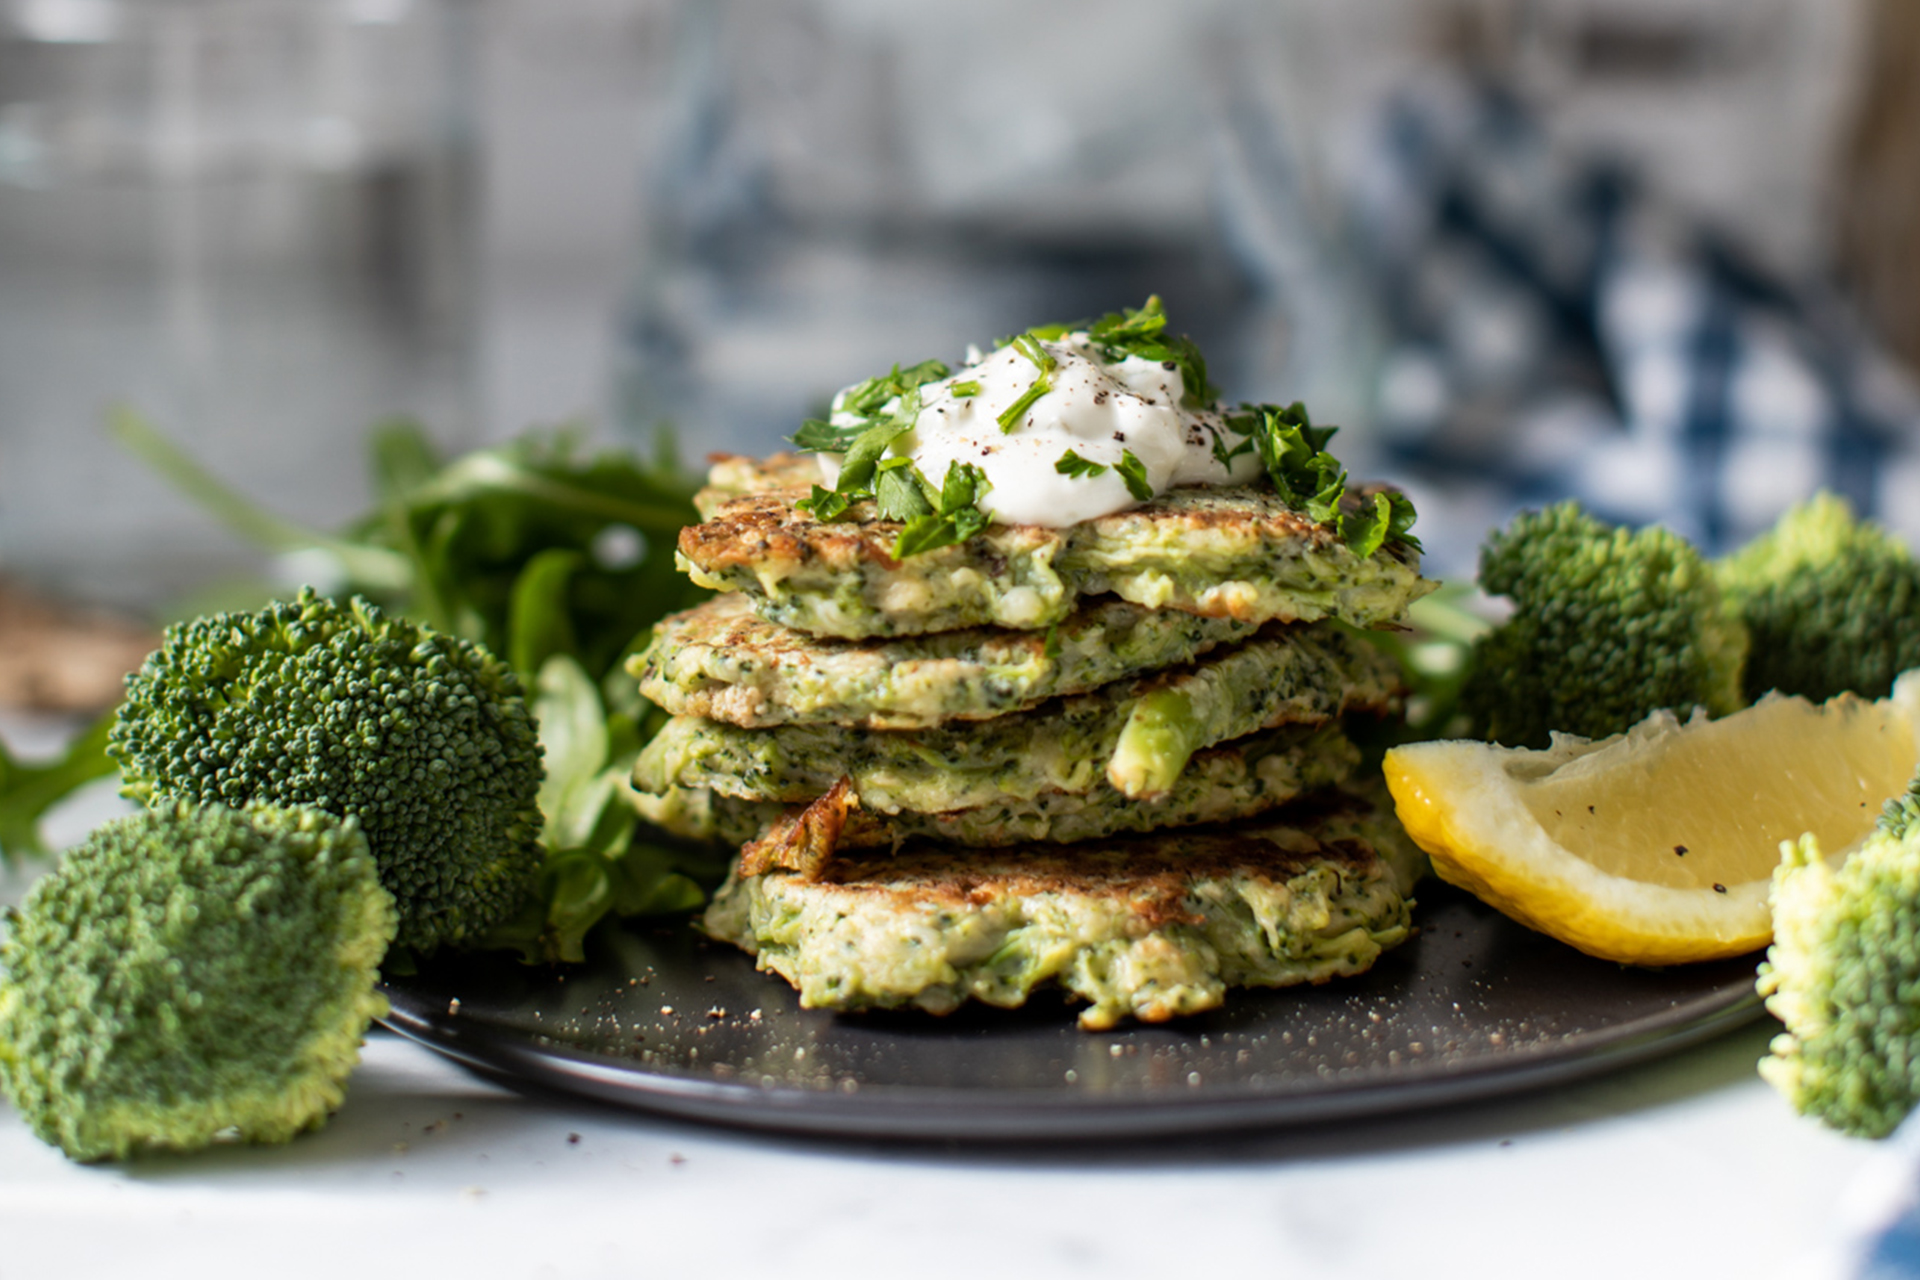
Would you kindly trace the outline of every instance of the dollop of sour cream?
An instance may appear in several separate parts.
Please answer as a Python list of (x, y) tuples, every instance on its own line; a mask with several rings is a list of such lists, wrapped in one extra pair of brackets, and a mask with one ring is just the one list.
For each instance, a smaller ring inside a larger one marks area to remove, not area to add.
[[(1224, 467), (1214, 453), (1216, 440), (1232, 450), (1243, 439), (1225, 427), (1220, 406), (1185, 407), (1183, 377), (1177, 366), (1130, 355), (1110, 362), (1085, 331), (1040, 344), (1055, 361), (1048, 391), (1031, 404), (1007, 433), (997, 420), (1030, 390), (1041, 370), (1014, 345), (984, 355), (970, 350), (968, 363), (949, 377), (920, 387), (921, 406), (912, 429), (894, 442), (889, 454), (907, 457), (937, 487), (955, 462), (979, 466), (991, 486), (977, 505), (997, 522), (1060, 527), (1142, 505), (1118, 469), (1126, 453), (1138, 459), (1155, 496), (1178, 486), (1248, 483), (1262, 473), (1260, 460), (1249, 450)], [(1063, 475), (1056, 466), (1069, 451), (1105, 470), (1093, 475)], [(834, 397), (831, 423), (842, 427), (859, 425), (862, 420), (842, 408), (850, 387)], [(818, 457), (829, 487), (837, 481), (840, 457), (826, 453)]]

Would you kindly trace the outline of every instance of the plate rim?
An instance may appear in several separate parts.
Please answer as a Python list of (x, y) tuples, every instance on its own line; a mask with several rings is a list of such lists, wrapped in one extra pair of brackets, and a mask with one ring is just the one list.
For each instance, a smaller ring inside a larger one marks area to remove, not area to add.
[(391, 1011), (379, 1020), (389, 1030), (508, 1088), (580, 1097), (633, 1110), (731, 1127), (825, 1138), (995, 1142), (1086, 1140), (1204, 1133), (1249, 1126), (1282, 1127), (1430, 1109), (1588, 1079), (1674, 1053), (1757, 1021), (1766, 1008), (1751, 983), (1723, 986), (1622, 1023), (1542, 1046), (1516, 1046), (1503, 1055), (1455, 1065), (1406, 1066), (1393, 1079), (1359, 1080), (1341, 1088), (1303, 1088), (1297, 1080), (1266, 1085), (1235, 1080), (1192, 1095), (1117, 1090), (1087, 1093), (1027, 1088), (981, 1089), (864, 1083), (849, 1091), (760, 1084), (650, 1065), (447, 1012), (440, 1002), (412, 992), (401, 982), (382, 983)]

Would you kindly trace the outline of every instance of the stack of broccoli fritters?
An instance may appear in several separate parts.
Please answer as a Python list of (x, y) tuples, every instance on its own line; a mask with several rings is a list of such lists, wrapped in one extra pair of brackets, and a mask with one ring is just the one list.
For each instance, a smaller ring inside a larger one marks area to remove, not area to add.
[(1009, 1007), (1052, 980), (1090, 1001), (1082, 1023), (1103, 1027), (1128, 1014), (1152, 1021), (1217, 1005), (1226, 985), (1282, 985), (1360, 971), (1404, 934), (1417, 853), (1370, 802), (1344, 790), (1360, 761), (1344, 719), (1399, 710), (1398, 667), (1351, 628), (1392, 625), (1427, 587), (1406, 544), (1363, 555), (1265, 485), (1177, 489), (1137, 508), (1062, 528), (993, 525), (976, 538), (899, 560), (890, 553), (901, 526), (865, 508), (827, 524), (796, 508), (819, 476), (810, 458), (722, 459), (680, 549), (694, 580), (735, 591), (666, 621), (630, 667), (673, 718), (641, 756), (634, 778), (657, 822), (746, 847), (705, 924), (793, 982), (809, 1007), (917, 1006), (941, 1013), (970, 997)]

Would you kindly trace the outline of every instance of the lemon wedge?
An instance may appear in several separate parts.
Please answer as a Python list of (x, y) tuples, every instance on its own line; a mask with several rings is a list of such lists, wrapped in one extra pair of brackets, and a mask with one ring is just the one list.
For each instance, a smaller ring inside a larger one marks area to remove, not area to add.
[(1522, 923), (1595, 956), (1626, 963), (1662, 965), (1734, 956), (1755, 950), (1772, 940), (1767, 893), (1782, 841), (1810, 833), (1841, 857), (1869, 834), (1885, 801), (1905, 790), (1920, 761), (1920, 671), (1903, 676), (1889, 697), (1875, 702), (1844, 694), (1823, 704), (1774, 695), (1717, 721), (1657, 712), (1624, 734), (1594, 741), (1558, 735), (1547, 750), (1512, 749), (1471, 741), (1442, 741), (1397, 748), (1386, 756), (1385, 773), (1401, 821), (1441, 875)]

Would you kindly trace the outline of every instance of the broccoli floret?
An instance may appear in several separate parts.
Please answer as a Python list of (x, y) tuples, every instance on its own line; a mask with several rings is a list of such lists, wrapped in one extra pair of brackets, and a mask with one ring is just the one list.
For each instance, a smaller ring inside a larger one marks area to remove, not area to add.
[(0, 952), (0, 1087), (37, 1134), (81, 1161), (123, 1157), (142, 1149), (192, 1150), (229, 1138), (278, 1143), (321, 1123), (338, 1106), (369, 1020), (387, 1010), (373, 984), (397, 920), (357, 824), (314, 811), (174, 804), (107, 824), (74, 849), (29, 894)]
[(1846, 501), (1830, 494), (1821, 494), (1785, 513), (1771, 530), (1717, 566), (1722, 588), (1749, 628), (1753, 640), (1744, 682), (1749, 699), (1771, 690), (1823, 700), (1848, 690), (1868, 698), (1886, 697), (1897, 674), (1920, 665), (1920, 565), (1898, 539), (1874, 524), (1857, 521)]
[(399, 945), (421, 952), (475, 937), (514, 912), (540, 863), (537, 794), (543, 771), (535, 727), (514, 673), (482, 648), (385, 613), (360, 598), (343, 604), (308, 591), (259, 611), (212, 616), (169, 629), (162, 645), (127, 682), (127, 694), (110, 735), (109, 749), (123, 769), (123, 793), (150, 805), (172, 798), (242, 807), (256, 801), (356, 817), (400, 916)]
[(1724, 603), (1710, 567), (1683, 538), (1655, 526), (1635, 532), (1609, 527), (1569, 502), (1523, 515), (1490, 537), (1481, 552), (1480, 584), (1487, 593), (1511, 597), (1515, 612), (1476, 644), (1462, 704), (1483, 736), (1511, 746), (1546, 747), (1554, 730), (1596, 739), (1625, 730), (1656, 709), (1702, 706), (1717, 716), (1743, 707), (1741, 672), (1747, 649), (1746, 630)]
[(1759, 988), (1769, 1010), (1786, 1024), (1759, 1069), (1799, 1109), (1849, 1133), (1877, 1138), (1891, 1132), (1920, 1100), (1920, 778), (1906, 795), (1888, 805), (1872, 835), (1837, 871), (1825, 862), (1813, 835), (1782, 844), (1783, 862), (1775, 873), (1772, 898), (1775, 940), (1760, 971)]

